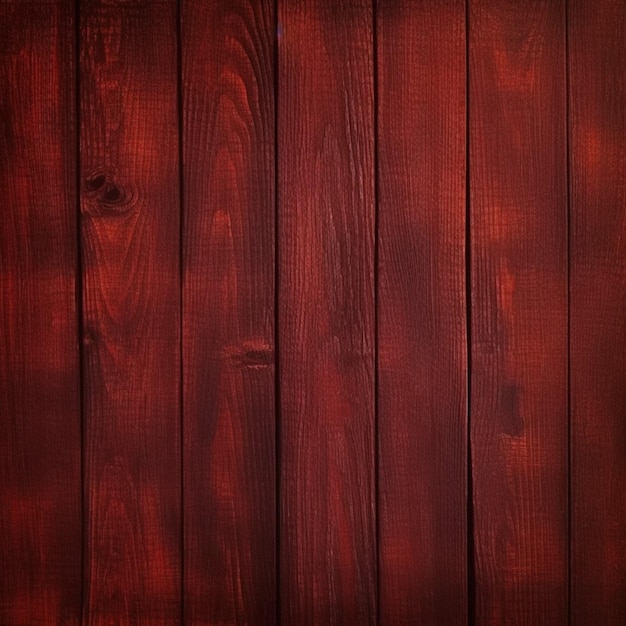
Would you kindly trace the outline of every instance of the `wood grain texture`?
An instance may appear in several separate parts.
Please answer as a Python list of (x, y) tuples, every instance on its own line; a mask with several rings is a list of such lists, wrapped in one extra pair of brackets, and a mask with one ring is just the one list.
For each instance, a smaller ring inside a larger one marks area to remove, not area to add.
[(569, 37), (571, 160), (571, 240), (570, 244), (571, 360), (572, 423), (571, 427), (572, 535), (572, 623), (581, 626), (592, 623), (606, 626), (622, 624), (626, 613), (626, 505), (623, 495), (626, 484), (626, 434), (624, 418), (626, 403), (626, 335), (626, 250), (623, 245), (626, 214), (626, 87), (624, 77), (626, 66), (626, 6), (623, 2), (607, 0), (591, 3), (572, 0), (569, 7)]
[(294, 2), (287, 0), (279, 3), (279, 78), (278, 107), (279, 201), (279, 313), (281, 421), (281, 508), (280, 541), (281, 619), (286, 624), (373, 624), (376, 616), (376, 567), (374, 469), (374, 327), (373, 15), (371, 2), (320, 0)]
[(83, 275), (86, 545), (85, 622), (89, 624), (173, 624), (180, 619), (181, 500), (180, 483), (180, 297), (179, 234), (180, 228), (178, 154), (176, 2), (137, 0), (129, 2), (87, 0), (81, 4), (80, 97), (81, 131), (80, 141)]
[(381, 624), (464, 624), (467, 618), (467, 503), (467, 375), (465, 279), (465, 127), (466, 115), (465, 2), (378, 1), (379, 199), (379, 376), (380, 610)]
[(76, 127), (74, 111), (74, 27), (73, 2), (60, 1), (47, 5), (24, 2), (0, 2), (0, 252), (0, 507), (0, 623), (15, 626), (42, 624), (76, 625), (80, 619), (81, 585), (81, 478), (78, 326), (75, 294), (77, 254), (76, 231)]
[(274, 350), (274, 3), (269, 0), (239, 0), (227, 3), (185, 0), (182, 5), (183, 94), (184, 280), (183, 338), (184, 366), (185, 624), (273, 624), (276, 620), (276, 550)]
[(567, 624), (567, 440), (568, 418), (567, 354), (567, 207), (565, 60), (565, 9), (563, 1), (470, 1), (470, 54), (469, 77), (472, 329), (471, 432), (475, 540), (476, 624)]

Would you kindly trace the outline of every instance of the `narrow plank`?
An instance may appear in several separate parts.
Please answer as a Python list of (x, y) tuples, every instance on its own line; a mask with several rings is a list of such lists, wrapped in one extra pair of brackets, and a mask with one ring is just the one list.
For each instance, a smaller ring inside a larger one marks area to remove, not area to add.
[(279, 319), (281, 404), (280, 423), (280, 469), (281, 503), (280, 542), (281, 617), (285, 624), (374, 624), (376, 616), (376, 563), (374, 473), (374, 322), (373, 18), (371, 2), (364, 0), (303, 0), (299, 2), (279, 1), (279, 86), (278, 91), (279, 217)]
[(469, 86), (472, 325), (471, 430), (475, 542), (476, 624), (567, 624), (567, 525), (567, 436), (568, 424), (567, 343), (567, 198), (565, 60), (565, 7), (563, 1), (472, 0), (469, 7), (470, 43)]
[(423, 3), (416, 0), (378, 0), (378, 8), (379, 281), (379, 377), (380, 615), (382, 624), (466, 624), (467, 615), (467, 373), (465, 281), (465, 128), (466, 116), (465, 1)]
[(237, 0), (227, 3), (184, 0), (182, 6), (183, 96), (184, 280), (183, 337), (184, 420), (185, 624), (272, 624), (276, 622), (276, 549), (274, 347), (274, 5), (273, 0)]
[(79, 624), (81, 597), (81, 487), (79, 361), (76, 299), (77, 227), (75, 182), (76, 174), (76, 146), (73, 2), (60, 0), (54, 3), (0, 2), (0, 188), (0, 302), (0, 409), (2, 434), (0, 444), (0, 623), (16, 626), (38, 624)]
[(86, 543), (85, 622), (89, 624), (172, 624), (180, 619), (181, 476), (180, 471), (180, 306), (179, 225), (176, 1), (113, 1), (85, 0), (81, 5), (80, 38), (81, 189), (83, 278)]
[(626, 352), (624, 329), (626, 324), (626, 251), (623, 238), (626, 215), (626, 87), (623, 80), (626, 67), (626, 5), (616, 0), (607, 0), (591, 3), (572, 0), (569, 7), (569, 36), (571, 160), (571, 241), (570, 245), (571, 341), (571, 385), (572, 419), (571, 431), (572, 531), (572, 623), (582, 626), (591, 623), (607, 626), (622, 624), (626, 613), (626, 505), (623, 494), (626, 484), (626, 444), (624, 427)]

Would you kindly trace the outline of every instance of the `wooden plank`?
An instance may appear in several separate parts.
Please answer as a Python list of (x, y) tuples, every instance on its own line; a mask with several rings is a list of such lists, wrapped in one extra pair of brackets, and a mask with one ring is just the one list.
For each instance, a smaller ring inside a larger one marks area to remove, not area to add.
[(276, 550), (274, 348), (274, 1), (238, 0), (227, 3), (185, 0), (182, 5), (183, 96), (184, 278), (183, 338), (184, 364), (185, 624), (272, 624), (276, 622)]
[(0, 398), (0, 601), (0, 623), (16, 626), (38, 624), (79, 624), (81, 602), (81, 481), (78, 322), (76, 303), (77, 227), (75, 182), (76, 176), (76, 147), (73, 1), (59, 1), (52, 3), (0, 2), (0, 185)]
[(626, 505), (623, 494), (626, 484), (626, 445), (624, 426), (626, 351), (626, 251), (623, 238), (626, 215), (626, 86), (623, 79), (626, 66), (626, 5), (621, 1), (607, 0), (591, 3), (572, 0), (569, 7), (569, 37), (571, 160), (571, 241), (570, 245), (571, 341), (571, 385), (572, 419), (571, 431), (572, 531), (572, 623), (582, 626), (588, 624), (617, 625), (623, 623), (626, 612)]
[(278, 95), (279, 213), (279, 318), (281, 406), (280, 461), (281, 506), (280, 543), (281, 618), (286, 624), (374, 624), (376, 615), (376, 565), (374, 471), (374, 327), (373, 11), (369, 0), (279, 2), (279, 86)]
[(469, 4), (470, 48), (469, 80), (472, 327), (471, 428), (475, 544), (476, 624), (567, 624), (568, 534), (567, 499), (567, 438), (568, 422), (567, 347), (567, 201), (565, 59), (565, 9), (563, 1), (474, 0)]
[(111, 1), (87, 0), (81, 4), (80, 106), (81, 134), (80, 142), (83, 270), (86, 548), (85, 621), (90, 624), (172, 624), (180, 619), (181, 478), (180, 469), (180, 304), (178, 155), (176, 1)]
[(466, 514), (467, 466), (467, 374), (465, 276), (465, 226), (466, 204), (465, 160), (466, 84), (465, 1), (433, 2), (378, 0), (379, 199), (379, 372), (380, 614), (382, 624), (464, 624), (467, 619), (467, 518)]

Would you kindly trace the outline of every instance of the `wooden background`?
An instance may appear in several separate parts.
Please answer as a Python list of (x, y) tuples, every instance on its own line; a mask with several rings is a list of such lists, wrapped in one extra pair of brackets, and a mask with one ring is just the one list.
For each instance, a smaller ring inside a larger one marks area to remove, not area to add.
[(626, 602), (626, 5), (619, 0), (0, 0), (0, 623), (4, 625), (366, 624), (607, 626), (624, 624)]

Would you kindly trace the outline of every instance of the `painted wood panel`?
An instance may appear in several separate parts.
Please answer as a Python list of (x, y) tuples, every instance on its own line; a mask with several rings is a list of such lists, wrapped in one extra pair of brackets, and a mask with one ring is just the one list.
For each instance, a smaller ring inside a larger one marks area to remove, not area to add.
[(226, 3), (185, 0), (182, 5), (183, 158), (184, 220), (183, 248), (184, 266), (183, 352), (185, 575), (185, 624), (272, 624), (276, 622), (276, 522), (274, 316), (275, 179), (274, 156), (274, 2), (242, 0)]
[(622, 494), (626, 485), (626, 445), (624, 434), (626, 339), (624, 332), (626, 321), (626, 254), (623, 237), (626, 214), (626, 87), (623, 80), (626, 67), (626, 7), (622, 2), (605, 0), (591, 4), (572, 0), (569, 7), (569, 39), (571, 166), (571, 341), (571, 391), (572, 413), (571, 433), (572, 623), (581, 626), (592, 622), (608, 626), (622, 623), (626, 609), (626, 507)]
[(471, 266), (471, 434), (476, 624), (565, 624), (568, 619), (568, 400), (567, 199), (565, 35), (565, 4), (559, 1), (526, 2), (473, 0), (469, 12), (469, 151)]
[(181, 615), (180, 295), (180, 227), (177, 74), (176, 1), (134, 0), (130, 2), (86, 0), (80, 4), (80, 158), (84, 373), (85, 501), (85, 624), (176, 624)]
[(282, 622), (296, 624), (373, 624), (376, 620), (376, 598), (374, 377), (375, 347), (374, 324), (374, 151), (373, 14), (371, 4), (363, 0), (337, 3), (331, 0), (289, 1), (279, 2), (278, 132), (279, 338), (280, 412), (280, 589)]
[(466, 71), (465, 2), (378, 1), (378, 133), (379, 223), (378, 306), (379, 430), (380, 624), (465, 624), (467, 619), (467, 425), (466, 232)]
[(0, 2), (0, 177), (0, 623), (13, 625), (50, 624), (76, 625), (81, 621), (81, 443), (78, 317), (76, 298), (77, 239), (75, 76), (74, 2), (60, 1), (51, 3)]

